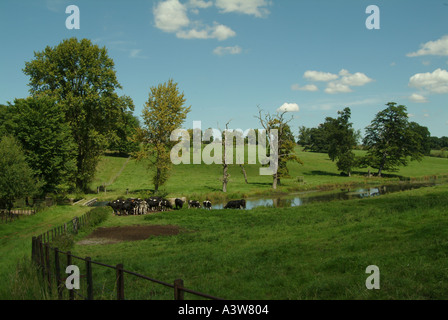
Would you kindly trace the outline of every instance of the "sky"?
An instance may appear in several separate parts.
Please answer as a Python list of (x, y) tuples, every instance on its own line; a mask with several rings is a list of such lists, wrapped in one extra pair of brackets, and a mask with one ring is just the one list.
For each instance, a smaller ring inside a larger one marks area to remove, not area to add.
[[(183, 127), (192, 129), (194, 121), (201, 121), (203, 131), (208, 128), (223, 129), (230, 120), (229, 128), (244, 130), (262, 128), (256, 117), (259, 109), (272, 114), (286, 110), (293, 132), (297, 134), (300, 126), (315, 127), (324, 122), (326, 117), (337, 117), (337, 112), (347, 107), (351, 108), (353, 126), (362, 133), (378, 112), (386, 108), (388, 101), (407, 106), (410, 120), (428, 128), (433, 136), (448, 136), (448, 0), (368, 0), (115, 0), (0, 0), (0, 105), (29, 95), (29, 78), (22, 72), (26, 62), (33, 60), (34, 54), (72, 37), (89, 39), (96, 45), (107, 48), (109, 57), (113, 59), (118, 80), (123, 88), (117, 93), (132, 97), (135, 107), (134, 114), (140, 118), (151, 88), (172, 79), (177, 83), (191, 110)], [(73, 24), (73, 11), (65, 11), (70, 4), (79, 8), (79, 29), (68, 29), (66, 22)], [(367, 10), (370, 5), (376, 5), (375, 11)]]

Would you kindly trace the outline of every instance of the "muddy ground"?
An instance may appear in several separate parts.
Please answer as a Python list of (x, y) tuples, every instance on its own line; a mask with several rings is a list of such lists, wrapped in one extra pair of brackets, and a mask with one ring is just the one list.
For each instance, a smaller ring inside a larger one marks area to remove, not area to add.
[(167, 225), (151, 225), (149, 226), (125, 226), (117, 227), (99, 228), (82, 240), (77, 243), (81, 245), (98, 244), (106, 244), (115, 243), (123, 241), (135, 241), (147, 239), (152, 236), (170, 236), (179, 234), (180, 230), (179, 226)]

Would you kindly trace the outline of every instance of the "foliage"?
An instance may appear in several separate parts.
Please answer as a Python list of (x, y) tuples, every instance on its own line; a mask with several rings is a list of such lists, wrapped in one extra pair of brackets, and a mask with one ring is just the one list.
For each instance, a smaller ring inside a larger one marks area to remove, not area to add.
[(16, 99), (13, 105), (10, 104), (7, 109), (8, 115), (8, 121), (4, 125), (6, 131), (14, 135), (21, 144), (25, 153), (27, 162), (33, 171), (35, 176), (42, 180), (43, 184), (42, 189), (42, 193), (65, 193), (73, 189), (74, 185), (76, 170), (76, 146), (71, 135), (70, 129), (66, 122), (62, 111), (60, 105), (56, 104), (54, 99), (44, 96), (37, 96), (24, 99)]
[(136, 153), (137, 159), (148, 159), (150, 162), (150, 168), (154, 169), (153, 183), (156, 191), (167, 181), (172, 164), (170, 157), (170, 151), (174, 144), (170, 139), (171, 134), (174, 130), (179, 129), (185, 120), (191, 108), (184, 106), (186, 100), (183, 93), (179, 93), (178, 84), (177, 84), (171, 79), (166, 83), (160, 84), (156, 87), (152, 87), (150, 91), (148, 100), (143, 111), (143, 127), (137, 130), (137, 140), (143, 143), (143, 150)]
[[(137, 130), (140, 126), (140, 122), (138, 118), (133, 115), (132, 111), (125, 111), (121, 115), (121, 119), (117, 123), (117, 129), (116, 136), (112, 137), (108, 147), (109, 151), (116, 151), (122, 155), (129, 155), (139, 150), (139, 142), (134, 140), (134, 137), (137, 132)], [(132, 101), (125, 102), (128, 97), (120, 97), (124, 102), (124, 104), (128, 103), (128, 108), (131, 110), (133, 109), (132, 105)]]
[(55, 98), (57, 103), (60, 104), (71, 130), (74, 141), (77, 146), (77, 167), (76, 186), (82, 190), (87, 191), (89, 183), (93, 178), (99, 157), (107, 145), (109, 140), (116, 136), (117, 123), (126, 109), (133, 109), (132, 100), (126, 97), (120, 99), (115, 90), (122, 88), (117, 80), (114, 68), (114, 62), (108, 55), (105, 47), (101, 48), (86, 39), (79, 41), (75, 38), (64, 40), (58, 45), (53, 48), (47, 46), (42, 52), (35, 52), (34, 60), (25, 63), (24, 73), (30, 77), (30, 91), (33, 95), (42, 94)]
[(395, 171), (399, 165), (406, 166), (409, 158), (412, 160), (421, 160), (423, 156), (422, 150), (419, 146), (420, 138), (419, 134), (413, 131), (408, 121), (408, 117), (406, 107), (402, 105), (397, 105), (393, 101), (387, 104), (388, 108), (378, 113), (370, 125), (366, 129), (366, 135), (364, 139), (364, 143), (368, 150), (368, 157), (370, 160), (370, 166), (377, 169), (380, 177), (383, 170)]
[(3, 136), (0, 141), (0, 207), (6, 207), (9, 211), (12, 208), (14, 200), (23, 197), (32, 196), (38, 193), (41, 186), (41, 183), (34, 178), (33, 172), (27, 163), (24, 153), (18, 141), (13, 136)]
[(323, 127), (326, 131), (325, 133), (328, 144), (328, 155), (332, 161), (337, 161), (337, 166), (339, 170), (345, 173), (349, 176), (351, 176), (351, 172), (354, 167), (356, 167), (357, 163), (353, 150), (356, 145), (356, 135), (355, 131), (352, 127), (352, 125), (349, 121), (351, 114), (350, 108), (346, 108), (342, 111), (338, 111), (339, 118), (335, 119), (327, 117)]

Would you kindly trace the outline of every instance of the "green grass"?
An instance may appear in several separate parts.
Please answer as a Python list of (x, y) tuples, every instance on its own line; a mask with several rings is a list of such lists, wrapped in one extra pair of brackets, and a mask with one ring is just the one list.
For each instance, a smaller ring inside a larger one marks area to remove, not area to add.
[[(291, 178), (282, 180), (282, 184), (275, 193), (289, 193), (295, 191), (312, 190), (316, 189), (327, 190), (338, 187), (359, 184), (379, 184), (387, 182), (396, 182), (401, 180), (424, 179), (433, 176), (448, 175), (448, 160), (443, 158), (425, 157), (422, 162), (410, 162), (407, 167), (401, 167), (398, 172), (385, 172), (383, 178), (372, 177), (367, 179), (367, 169), (356, 170), (351, 177), (341, 176), (337, 170), (335, 163), (330, 160), (326, 154), (303, 152), (297, 147), (298, 153), (304, 164), (288, 163)], [(258, 195), (264, 195), (273, 194), (272, 185), (272, 176), (259, 176), (259, 165), (245, 165), (249, 184), (245, 183), (240, 167), (235, 165), (229, 167), (230, 178), (227, 195), (222, 193), (222, 165), (185, 165), (173, 166), (169, 180), (160, 188), (167, 192), (169, 197), (208, 198), (212, 200), (232, 199)], [(114, 160), (105, 156), (98, 169), (103, 178), (97, 178), (92, 185), (92, 189), (96, 190), (97, 181), (110, 179), (123, 169), (121, 173), (107, 189), (107, 193), (102, 193), (88, 196), (109, 200), (121, 197), (142, 197), (154, 188), (152, 181), (152, 173), (148, 169), (148, 162), (131, 159), (123, 168), (126, 158), (120, 158)], [(362, 155), (365, 151), (355, 151)], [(129, 195), (125, 193), (129, 188)]]
[(19, 263), (22, 259), (31, 257), (31, 240), (33, 236), (39, 235), (57, 226), (59, 226), (69, 221), (76, 216), (80, 216), (87, 212), (91, 208), (78, 206), (54, 206), (39, 212), (35, 215), (21, 218), (11, 223), (5, 224), (0, 224), (0, 283), (3, 283), (0, 287), (0, 299), (8, 299), (10, 296), (10, 283), (12, 279), (12, 274), (14, 274)]
[[(134, 225), (178, 225), (186, 231), (176, 236), (155, 237), (142, 241), (103, 245), (77, 246), (72, 250), (79, 256), (90, 256), (94, 260), (110, 264), (124, 263), (125, 268), (169, 283), (178, 278), (184, 279), (186, 287), (227, 299), (448, 299), (446, 284), (448, 280), (448, 216), (445, 211), (448, 204), (448, 186), (437, 186), (368, 199), (316, 204), (293, 208), (275, 209), (261, 208), (249, 211), (219, 211), (189, 210), (134, 217), (113, 217), (101, 226)], [(126, 276), (126, 294), (128, 299), (171, 299), (172, 291)], [(365, 283), (368, 276), (364, 270), (370, 265), (378, 265), (381, 275), (381, 290), (366, 290)], [(98, 268), (98, 281), (106, 287), (113, 274), (107, 276)]]
[[(142, 217), (110, 217), (102, 226), (146, 224), (176, 224), (188, 231), (177, 236), (152, 238), (144, 241), (92, 246), (74, 246), (76, 253), (82, 256), (90, 256), (95, 260), (113, 265), (124, 263), (127, 269), (169, 282), (181, 277), (188, 288), (229, 299), (447, 299), (447, 293), (443, 286), (447, 281), (447, 216), (448, 186), (439, 186), (383, 196), (379, 198), (317, 204), (285, 209), (261, 208), (249, 211), (194, 211), (185, 210)], [(19, 279), (32, 278), (27, 263), (31, 254), (31, 237), (51, 229), (87, 212), (88, 208), (80, 206), (56, 206), (9, 224), (0, 224), (0, 299), (22, 299), (43, 297), (38, 288), (27, 291), (27, 286), (33, 287), (34, 280), (23, 283)], [(447, 158), (426, 157), (382, 178), (365, 178), (366, 170), (359, 170), (351, 177), (340, 176), (334, 163), (324, 154), (299, 152), (304, 165), (289, 164), (291, 179), (282, 179), (282, 185), (276, 193), (284, 194), (300, 190), (328, 190), (343, 185), (393, 183), (400, 180), (427, 179), (448, 174)], [(230, 166), (231, 179), (226, 196), (221, 191), (222, 168), (218, 165), (182, 165), (174, 167), (170, 178), (164, 188), (170, 197), (185, 196), (200, 199), (207, 197), (212, 199), (237, 198), (274, 193), (271, 187), (272, 178), (258, 175), (259, 165), (246, 165), (249, 183), (245, 183), (239, 166)], [(86, 198), (112, 199), (142, 195), (153, 189), (152, 178), (145, 162), (109, 156), (103, 157), (92, 185), (93, 190), (104, 182), (110, 182), (107, 193), (89, 194)], [(172, 292), (161, 287), (126, 277), (126, 298), (172, 299)], [(365, 289), (365, 268), (372, 264), (380, 266), (381, 275), (381, 290), (369, 291)], [(94, 273), (101, 279), (96, 284), (96, 294), (103, 298), (111, 298), (109, 280), (113, 278), (113, 273), (95, 267)], [(88, 234), (81, 232), (77, 240)], [(297, 177), (302, 177), (303, 182), (298, 182)]]

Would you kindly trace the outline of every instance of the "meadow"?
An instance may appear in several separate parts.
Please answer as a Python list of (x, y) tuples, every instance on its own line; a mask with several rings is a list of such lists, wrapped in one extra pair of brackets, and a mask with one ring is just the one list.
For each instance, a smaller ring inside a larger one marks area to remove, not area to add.
[[(291, 177), (282, 179), (281, 184), (277, 190), (272, 190), (272, 176), (259, 176), (260, 165), (244, 165), (248, 179), (247, 185), (239, 165), (229, 165), (230, 181), (227, 187), (227, 194), (222, 193), (222, 165), (183, 165), (173, 166), (168, 182), (160, 188), (171, 198), (180, 197), (194, 198), (202, 201), (207, 198), (211, 200), (234, 199), (254, 196), (278, 194), (285, 194), (297, 191), (317, 190), (329, 190), (344, 186), (392, 183), (404, 180), (424, 180), (436, 176), (448, 176), (448, 158), (425, 157), (421, 162), (411, 161), (407, 167), (400, 167), (399, 172), (384, 172), (383, 178), (373, 177), (368, 178), (368, 169), (356, 169), (350, 177), (340, 175), (334, 162), (329, 159), (327, 154), (304, 152), (297, 146), (296, 151), (304, 165), (289, 162), (288, 167)], [(97, 187), (105, 183), (108, 184), (107, 193), (91, 194), (86, 198), (97, 198), (101, 200), (113, 200), (119, 198), (136, 197), (145, 198), (153, 191), (152, 172), (148, 168), (148, 162), (125, 158), (105, 156), (100, 161), (97, 175), (91, 185), (91, 189), (96, 191)], [(356, 150), (357, 155), (362, 155), (366, 151)], [(377, 173), (373, 168), (370, 173)], [(118, 177), (117, 172), (122, 172)]]
[[(117, 217), (112, 214), (99, 227), (112, 227), (128, 225), (177, 225), (182, 231), (179, 235), (152, 237), (139, 241), (124, 241), (119, 243), (83, 245), (81, 241), (94, 230), (83, 230), (73, 241), (72, 252), (79, 256), (90, 256), (93, 260), (113, 265), (123, 263), (126, 269), (168, 282), (181, 277), (189, 288), (226, 299), (273, 299), (447, 299), (446, 284), (448, 280), (448, 217), (446, 209), (448, 205), (448, 185), (432, 187), (386, 195), (375, 198), (311, 204), (292, 208), (259, 208), (245, 211), (223, 210), (183, 210), (140, 216)], [(92, 208), (66, 205), (52, 207), (9, 224), (0, 224), (0, 299), (42, 299), (42, 293), (25, 266), (31, 255), (31, 237), (85, 213)], [(341, 177), (327, 155), (300, 152), (304, 165), (290, 164), (291, 178), (282, 180), (282, 186), (275, 192), (284, 194), (294, 190), (329, 189), (343, 185), (360, 184), (396, 183), (402, 180), (423, 180), (448, 174), (447, 159), (427, 157), (383, 178), (366, 178), (366, 171), (358, 171), (351, 177)], [(125, 158), (105, 156), (98, 167), (98, 172), (92, 184), (93, 190), (104, 182), (110, 183), (106, 193), (84, 195), (89, 198), (96, 197), (100, 200), (145, 195), (152, 190), (151, 176), (145, 163)], [(168, 196), (207, 197), (221, 197), (221, 166), (182, 165), (173, 168), (172, 174), (164, 188)], [(250, 184), (246, 184), (238, 166), (232, 166), (228, 198), (236, 198), (272, 194), (271, 177), (258, 176), (258, 165), (246, 166)], [(126, 277), (126, 299), (172, 299), (172, 292), (144, 281)], [(111, 298), (113, 276), (100, 268), (94, 272), (101, 286), (95, 289), (97, 295), (105, 299)], [(365, 271), (368, 265), (377, 265), (381, 273), (381, 290), (367, 290), (365, 284), (368, 275)]]

